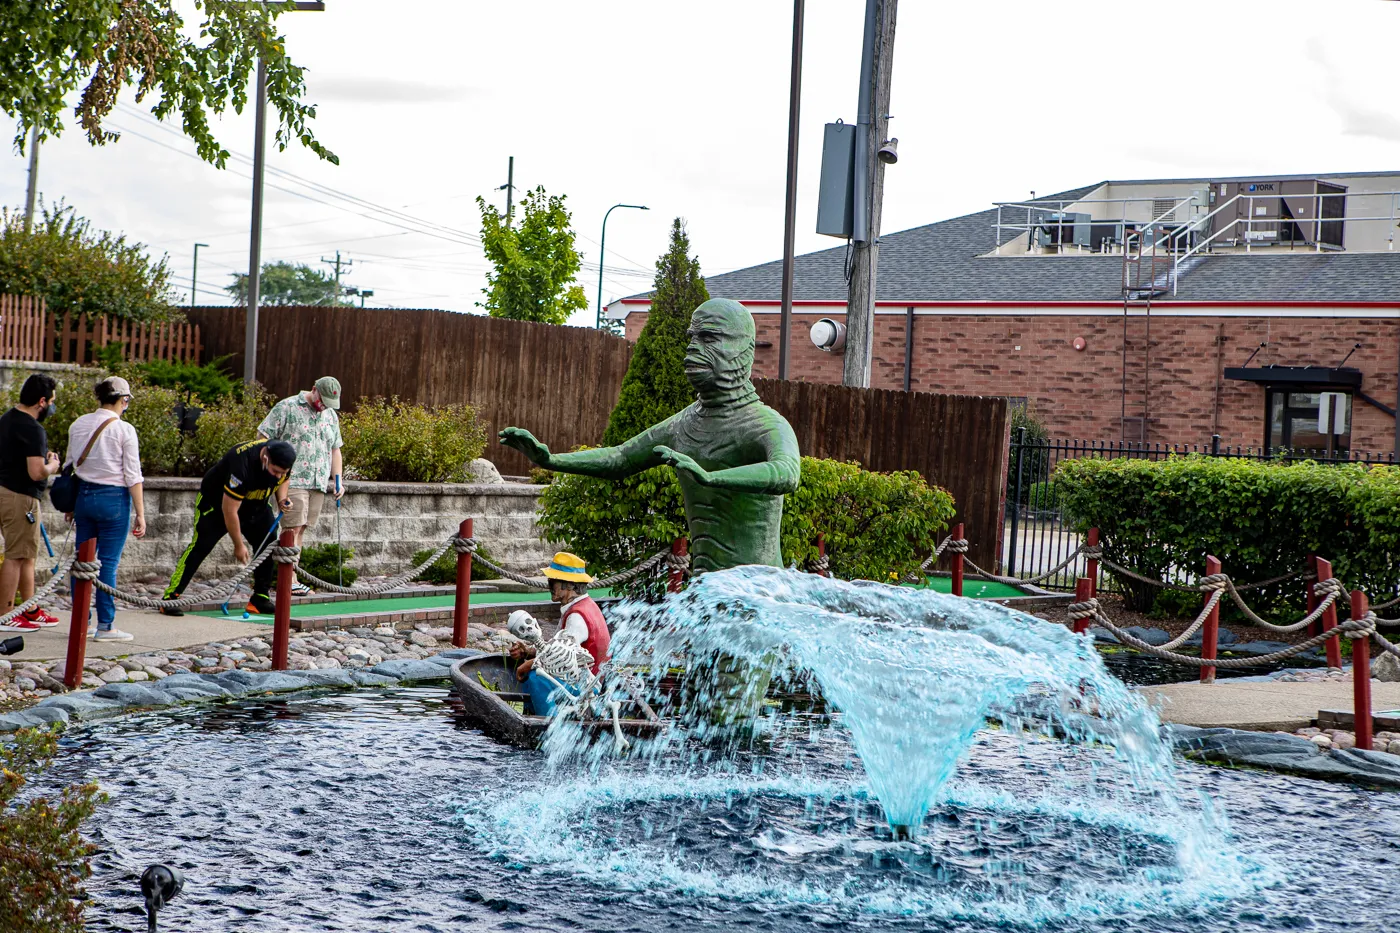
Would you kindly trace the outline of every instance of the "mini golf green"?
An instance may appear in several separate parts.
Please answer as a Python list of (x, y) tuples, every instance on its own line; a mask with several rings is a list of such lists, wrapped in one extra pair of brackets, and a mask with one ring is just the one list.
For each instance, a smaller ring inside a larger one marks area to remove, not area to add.
[[(317, 618), (335, 616), (398, 612), (448, 608), (454, 605), (454, 596), (449, 594), (427, 596), (387, 597), (333, 602), (295, 603), (291, 608), (292, 618)], [(976, 599), (1008, 598), (1027, 595), (1011, 586), (994, 581), (964, 580), (964, 596)], [(546, 593), (497, 593), (474, 593), (471, 598), (472, 605), (507, 603), (540, 603), (549, 601)], [(932, 577), (927, 587), (946, 594), (951, 591), (951, 578)], [(609, 598), (614, 595), (611, 589), (601, 588), (590, 591), (595, 598)], [(189, 614), (216, 618), (225, 616), (220, 610), (205, 610)], [(250, 616), (247, 621), (272, 625), (272, 616)], [(230, 603), (230, 616), (242, 617), (242, 603)]]

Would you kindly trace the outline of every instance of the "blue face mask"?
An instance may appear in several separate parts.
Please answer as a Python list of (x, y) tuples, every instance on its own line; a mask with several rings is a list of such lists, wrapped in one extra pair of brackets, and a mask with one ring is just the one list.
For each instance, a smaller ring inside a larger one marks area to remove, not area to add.
[(50, 402), (45, 408), (41, 409), (36, 418), (37, 421), (42, 423), (44, 421), (49, 417), (56, 414), (56, 403)]

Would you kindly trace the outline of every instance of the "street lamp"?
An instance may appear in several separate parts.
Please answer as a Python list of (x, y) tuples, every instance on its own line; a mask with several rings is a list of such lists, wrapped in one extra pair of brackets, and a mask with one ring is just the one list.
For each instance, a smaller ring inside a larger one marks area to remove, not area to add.
[(627, 204), (616, 204), (605, 213), (600, 241), (598, 296), (598, 303), (596, 316), (595, 329), (601, 329), (601, 323), (603, 310), (602, 297), (606, 228), (608, 217), (612, 211), (620, 207), (625, 208), (644, 210), (649, 210), (647, 206)]
[[(265, 61), (259, 55), (255, 92), (255, 132), (249, 269), (247, 283), (244, 371), (244, 381), (250, 383), (256, 380), (258, 309), (260, 297), (260, 264), (265, 156), (265, 114), (267, 99), (267, 79)], [(325, 11), (324, 0), (297, 0), (292, 5), (292, 9), (299, 11)]]
[(196, 288), (197, 284), (198, 251), (201, 247), (207, 248), (209, 244), (199, 243), (195, 243), (194, 248), (193, 267), (191, 284), (190, 305), (192, 309), (195, 305), (197, 300)]

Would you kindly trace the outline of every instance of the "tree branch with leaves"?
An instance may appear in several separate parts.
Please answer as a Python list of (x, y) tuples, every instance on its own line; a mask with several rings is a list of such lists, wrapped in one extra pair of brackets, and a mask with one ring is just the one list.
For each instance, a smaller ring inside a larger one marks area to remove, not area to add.
[(587, 308), (588, 302), (583, 287), (575, 282), (582, 260), (574, 245), (575, 237), (564, 195), (549, 196), (542, 186), (526, 193), (515, 216), (520, 222), (513, 227), (504, 214), (478, 196), (477, 203), (482, 215), (482, 240), (484, 252), (495, 268), (487, 274), (486, 302), (477, 304), (494, 317), (563, 325), (575, 311)]

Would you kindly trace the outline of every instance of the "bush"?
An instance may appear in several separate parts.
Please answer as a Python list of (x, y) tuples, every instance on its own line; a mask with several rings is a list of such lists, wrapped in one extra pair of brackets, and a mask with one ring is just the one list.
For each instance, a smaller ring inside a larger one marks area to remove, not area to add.
[(241, 397), (235, 393), (224, 397), (217, 403), (203, 411), (197, 422), (194, 435), (188, 445), (186, 470), (192, 475), (201, 475), (206, 472), (235, 445), (256, 439), (258, 427), (276, 399), (258, 384), (244, 386)]
[[(172, 475), (177, 474), (181, 459), (182, 440), (174, 410), (181, 397), (172, 390), (147, 385), (136, 377), (129, 377), (134, 399), (123, 418), (136, 428), (140, 443), (142, 472), (154, 475)], [(96, 410), (99, 406), (92, 388), (111, 374), (107, 370), (87, 369), (79, 373), (64, 375), (55, 394), (56, 413), (43, 422), (50, 448), (66, 459), (69, 428), (78, 417)], [(22, 386), (29, 373), (18, 373), (9, 390), (8, 405), (17, 405)]]
[[(1393, 555), (1400, 554), (1400, 467), (1321, 464), (1312, 462), (1254, 461), (1192, 455), (1153, 462), (1140, 459), (1074, 459), (1060, 462), (1054, 478), (1067, 518), (1080, 532), (1098, 526), (1106, 557), (1142, 574), (1159, 579), (1175, 569), (1201, 573), (1208, 553), (1221, 559), (1224, 571), (1239, 582), (1258, 581), (1302, 570), (1310, 552), (1328, 559), (1348, 588), (1360, 588), (1380, 599), (1400, 586), (1400, 566)], [(1296, 579), (1250, 593), (1250, 604), (1298, 615), (1305, 604), (1305, 584)], [(1131, 609), (1145, 610), (1168, 603), (1156, 588), (1124, 581)]]
[(1050, 465), (1048, 440), (1050, 435), (1030, 401), (1024, 404), (1013, 404), (1009, 410), (1010, 432), (1006, 494), (1008, 504), (1017, 500), (1016, 492), (1019, 474), (1019, 504), (1028, 507), (1031, 487), (1049, 479)]
[(387, 401), (381, 398), (363, 398), (355, 411), (342, 417), (343, 457), (346, 464), (354, 467), (358, 475), (368, 480), (408, 482), (466, 482), (469, 476), (467, 465), (485, 450), (486, 433), (473, 408), (465, 404), (432, 408), (406, 403), (395, 397)]
[(42, 296), (49, 311), (87, 315), (107, 315), (139, 321), (172, 319), (177, 316), (171, 302), (170, 270), (164, 257), (153, 261), (142, 244), (128, 243), (124, 236), (91, 229), (90, 223), (60, 202), (54, 207), (42, 206), (29, 233), (25, 232), (22, 212), (4, 211), (0, 218), (0, 294)]
[[(412, 579), (418, 582), (424, 582), (436, 585), (451, 585), (456, 583), (457, 554), (449, 549), (417, 576)], [(474, 561), (472, 567), (472, 578), (473, 582), (499, 579), (499, 575), (481, 563)], [(432, 553), (432, 549), (424, 549), (415, 553), (411, 560), (411, 566), (416, 566), (429, 557)], [(478, 545), (478, 553), (490, 560), (495, 560), (484, 546)]]
[(354, 551), (334, 543), (326, 543), (317, 545), (304, 547), (301, 553), (300, 566), (309, 573), (325, 581), (346, 586), (353, 585), (358, 575), (358, 571), (347, 563), (354, 558)]
[[(956, 509), (951, 495), (939, 487), (929, 486), (917, 472), (876, 473), (860, 469), (859, 464), (803, 457), (800, 488), (785, 497), (782, 530), (782, 561), (806, 567), (817, 557), (816, 535), (824, 534), (832, 572), (838, 577), (889, 580), (914, 570), (924, 560)], [(618, 482), (561, 474), (541, 497), (539, 523), (546, 537), (562, 542), (588, 561), (591, 574), (604, 575), (629, 568), (687, 533), (680, 488), (672, 469), (659, 467)], [(619, 588), (629, 595), (657, 598), (664, 589), (665, 569)]]
[(60, 729), (21, 729), (0, 750), (0, 929), (36, 933), (77, 933), (84, 929), (83, 908), (87, 897), (82, 884), (91, 874), (89, 860), (97, 847), (81, 838), (81, 827), (107, 799), (95, 783), (65, 787), (57, 800), (39, 796), (17, 804), (17, 798), (30, 777), (40, 774), (52, 764), (57, 752)]
[(1053, 511), (1059, 508), (1059, 494), (1053, 481), (1042, 481), (1030, 485), (1025, 491), (1026, 507), (1032, 511)]
[(241, 393), (242, 383), (231, 377), (224, 369), (230, 355), (223, 355), (203, 365), (187, 362), (177, 362), (158, 360), (128, 364), (127, 369), (135, 373), (147, 384), (179, 390), (182, 394), (207, 406), (215, 405), (231, 395)]

